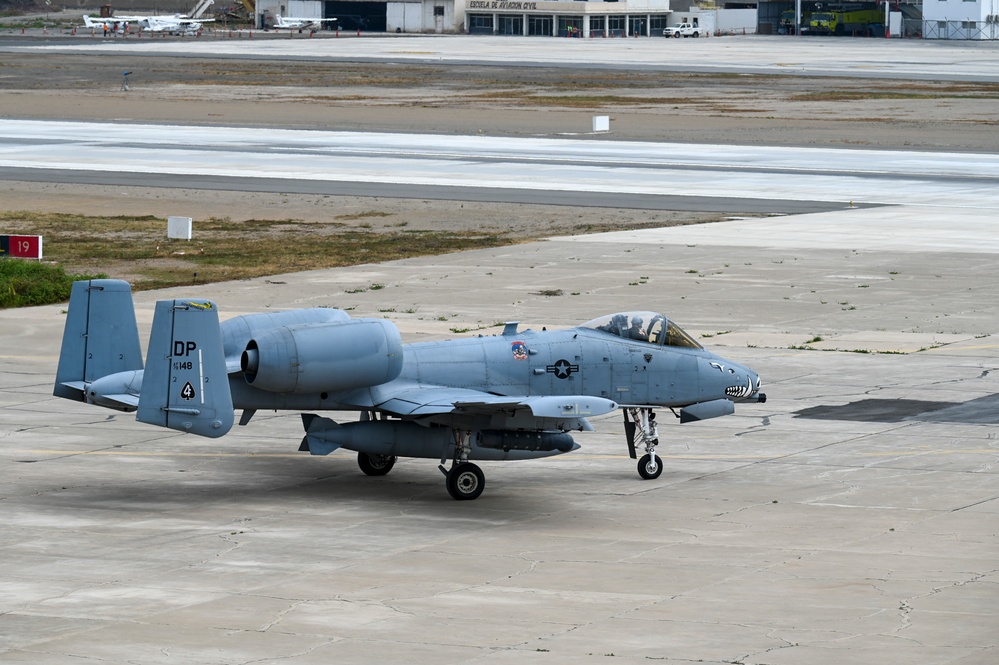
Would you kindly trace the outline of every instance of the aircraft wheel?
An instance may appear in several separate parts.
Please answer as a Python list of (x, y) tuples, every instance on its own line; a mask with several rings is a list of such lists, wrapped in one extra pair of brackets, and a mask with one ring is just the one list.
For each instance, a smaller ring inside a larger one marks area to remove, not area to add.
[(638, 472), (643, 479), (650, 480), (657, 478), (662, 474), (663, 466), (661, 459), (653, 455), (646, 454), (638, 461)]
[(396, 456), (380, 455), (372, 455), (362, 452), (358, 454), (358, 464), (360, 468), (366, 475), (373, 476), (380, 476), (388, 474), (393, 467), (396, 461)]
[(479, 497), (484, 489), (485, 482), (484, 475), (479, 467), (474, 464), (465, 462), (454, 466), (447, 474), (446, 485), (449, 495), (456, 500), (473, 500)]

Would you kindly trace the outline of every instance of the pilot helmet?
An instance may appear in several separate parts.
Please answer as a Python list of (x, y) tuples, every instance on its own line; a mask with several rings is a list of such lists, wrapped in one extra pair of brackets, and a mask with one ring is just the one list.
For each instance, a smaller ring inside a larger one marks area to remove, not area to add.
[(641, 326), (643, 323), (643, 319), (639, 316), (634, 316), (631, 320), (631, 325), (636, 326)]

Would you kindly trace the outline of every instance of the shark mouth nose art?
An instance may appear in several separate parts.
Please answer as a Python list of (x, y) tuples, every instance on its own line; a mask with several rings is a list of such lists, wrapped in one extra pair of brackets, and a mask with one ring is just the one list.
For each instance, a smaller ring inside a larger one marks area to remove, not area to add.
[(747, 377), (747, 383), (744, 385), (738, 385), (730, 386), (725, 389), (725, 393), (728, 397), (735, 398), (744, 398), (752, 396), (759, 388), (759, 386), (753, 387), (752, 377)]

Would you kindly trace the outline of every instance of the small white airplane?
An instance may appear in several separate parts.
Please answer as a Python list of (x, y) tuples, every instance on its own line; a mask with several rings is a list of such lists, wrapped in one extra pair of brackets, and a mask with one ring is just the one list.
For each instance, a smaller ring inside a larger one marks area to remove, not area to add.
[(274, 18), (273, 28), (278, 29), (308, 29), (312, 30), (321, 29), (324, 23), (334, 23), (338, 20), (335, 18), (303, 18), (283, 17), (278, 13)]
[(144, 31), (157, 32), (164, 32), (172, 34), (193, 34), (202, 30), (204, 22), (214, 22), (214, 19), (191, 19), (179, 14), (169, 16), (153, 15), (139, 15), (117, 16), (106, 18), (83, 16), (86, 27), (111, 31), (116, 22), (119, 26), (119, 33), (123, 24), (133, 25)]

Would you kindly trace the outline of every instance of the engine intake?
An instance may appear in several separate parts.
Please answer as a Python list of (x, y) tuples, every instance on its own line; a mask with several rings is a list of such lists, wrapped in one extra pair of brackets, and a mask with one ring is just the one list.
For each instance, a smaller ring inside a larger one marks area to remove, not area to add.
[(402, 342), (398, 330), (392, 323), (382, 319), (357, 319), (339, 322), (285, 326), (257, 336), (249, 341), (241, 356), (240, 365), (247, 383), (253, 387), (272, 392), (291, 393), (335, 392), (385, 383), (399, 377), (403, 362)]

